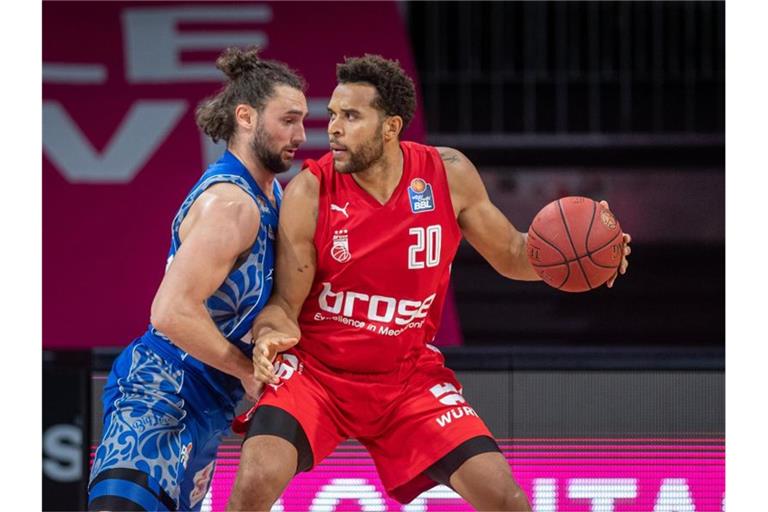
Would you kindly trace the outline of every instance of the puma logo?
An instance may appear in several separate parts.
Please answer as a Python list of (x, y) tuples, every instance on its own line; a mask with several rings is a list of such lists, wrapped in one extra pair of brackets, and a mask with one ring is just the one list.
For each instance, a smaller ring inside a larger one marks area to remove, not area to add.
[(336, 211), (340, 212), (344, 214), (346, 218), (349, 218), (349, 215), (346, 210), (349, 206), (349, 202), (347, 202), (343, 207), (339, 207), (338, 205), (331, 203), (330, 208), (331, 206), (331, 211)]

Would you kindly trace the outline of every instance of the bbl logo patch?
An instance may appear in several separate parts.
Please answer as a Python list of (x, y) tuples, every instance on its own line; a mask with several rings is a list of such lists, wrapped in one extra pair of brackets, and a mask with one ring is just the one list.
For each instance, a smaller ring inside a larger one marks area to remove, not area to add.
[(420, 178), (415, 178), (412, 181), (408, 189), (410, 204), (411, 209), (413, 213), (418, 213), (432, 211), (435, 209), (434, 199), (431, 185)]

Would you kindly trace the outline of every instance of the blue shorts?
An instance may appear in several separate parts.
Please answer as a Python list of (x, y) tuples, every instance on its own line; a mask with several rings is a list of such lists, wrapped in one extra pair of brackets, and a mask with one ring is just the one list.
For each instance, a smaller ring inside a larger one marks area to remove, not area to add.
[(96, 508), (106, 500), (128, 500), (147, 510), (200, 510), (213, 475), (217, 450), (223, 436), (229, 432), (235, 409), (207, 385), (179, 363), (166, 360), (138, 338), (122, 351), (114, 363), (103, 393), (104, 415), (104, 429), (91, 471), (89, 490), (89, 505)]

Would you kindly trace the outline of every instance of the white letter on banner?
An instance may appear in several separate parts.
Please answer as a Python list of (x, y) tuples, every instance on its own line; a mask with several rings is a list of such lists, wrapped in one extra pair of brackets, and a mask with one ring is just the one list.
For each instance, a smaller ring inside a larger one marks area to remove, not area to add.
[(557, 512), (557, 480), (553, 478), (538, 478), (533, 480), (533, 493), (532, 506), (533, 512)]
[(60, 482), (74, 482), (82, 477), (82, 460), (81, 456), (82, 436), (82, 430), (74, 425), (66, 424), (57, 424), (48, 428), (43, 435), (43, 472), (45, 476), (52, 480)]
[(682, 478), (669, 478), (663, 480), (656, 501), (653, 512), (695, 512), (695, 509), (686, 480)]
[(403, 506), (402, 512), (427, 512), (427, 500), (432, 499), (445, 499), (462, 500), (461, 496), (447, 486), (439, 485), (422, 493), (410, 503)]
[(201, 81), (221, 82), (223, 75), (212, 62), (202, 63), (181, 63), (180, 56), (181, 51), (220, 51), (229, 46), (246, 46), (255, 45), (266, 49), (268, 39), (266, 33), (258, 30), (207, 30), (203, 28), (181, 32), (177, 28), (179, 23), (188, 22), (201, 24), (226, 22), (253, 23), (269, 23), (272, 19), (272, 9), (266, 4), (246, 5), (219, 5), (171, 7), (140, 7), (124, 9), (122, 19), (127, 81), (131, 83), (159, 83)]
[(283, 503), (281, 498), (279, 498), (272, 507), (270, 511), (271, 512), (284, 512), (284, 508)]
[(100, 155), (58, 101), (43, 101), (43, 147), (47, 156), (69, 183), (127, 183), (133, 179), (172, 130), (186, 109), (186, 102), (179, 100), (141, 100), (134, 103)]
[(625, 479), (601, 478), (590, 479), (586, 478), (578, 478), (569, 480), (568, 491), (568, 496), (572, 499), (591, 499), (591, 512), (614, 512), (614, 500), (635, 498), (637, 494), (637, 490), (636, 479), (629, 478)]
[(362, 508), (362, 512), (382, 512), (386, 510), (384, 502), (380, 493), (376, 491), (375, 487), (367, 482), (365, 479), (350, 478), (331, 479), (331, 483), (324, 485), (321, 489), (315, 496), (311, 505), (310, 512), (331, 512), (335, 510), (339, 502), (343, 499), (354, 499)]

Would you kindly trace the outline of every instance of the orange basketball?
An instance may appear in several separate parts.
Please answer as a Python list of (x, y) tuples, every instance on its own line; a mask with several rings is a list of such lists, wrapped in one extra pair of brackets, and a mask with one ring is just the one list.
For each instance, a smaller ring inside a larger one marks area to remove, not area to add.
[(616, 273), (621, 263), (624, 246), (621, 227), (612, 213), (591, 198), (571, 196), (554, 201), (543, 208), (534, 218), (528, 231), (527, 250), (528, 258), (538, 275), (550, 286), (569, 292), (589, 291), (602, 285)]

